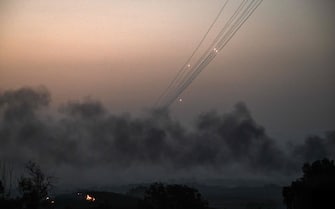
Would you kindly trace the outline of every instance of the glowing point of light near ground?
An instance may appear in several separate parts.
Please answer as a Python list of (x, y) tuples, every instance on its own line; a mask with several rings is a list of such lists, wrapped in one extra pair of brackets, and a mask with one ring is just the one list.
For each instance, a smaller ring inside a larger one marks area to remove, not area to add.
[(181, 97), (179, 100), (179, 102), (182, 102), (183, 101)]
[(189, 64), (186, 66), (189, 68), (192, 66)]
[(85, 199), (90, 202), (94, 202), (95, 200), (95, 198), (94, 197), (87, 194)]

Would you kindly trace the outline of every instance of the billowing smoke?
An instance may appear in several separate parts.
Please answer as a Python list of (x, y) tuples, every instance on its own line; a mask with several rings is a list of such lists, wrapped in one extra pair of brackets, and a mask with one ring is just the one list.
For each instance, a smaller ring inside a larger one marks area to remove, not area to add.
[(93, 167), (100, 171), (105, 167), (111, 169), (115, 172), (132, 168), (142, 169), (146, 168), (169, 168), (176, 172), (186, 173), (191, 170), (208, 169), (212, 171), (223, 172), (227, 169), (243, 169), (252, 173), (262, 173), (266, 174), (277, 173), (289, 173), (295, 166), (298, 170), (302, 162), (328, 157), (334, 157), (335, 145), (335, 133), (331, 132), (324, 138), (316, 136), (307, 138), (304, 144), (289, 148), (292, 152), (288, 153), (278, 147), (273, 139), (267, 135), (265, 129), (254, 121), (245, 104), (238, 102), (231, 113), (221, 114), (214, 112), (210, 112), (199, 115), (193, 128), (187, 129), (177, 121), (171, 119), (167, 109), (153, 110), (144, 116), (135, 118), (128, 114), (116, 115), (107, 110), (100, 102), (91, 100), (80, 102), (70, 102), (61, 106), (57, 116), (47, 112), (51, 97), (46, 88), (39, 88), (23, 88), (0, 93), (0, 158), (7, 161), (22, 162), (33, 160), (45, 165), (66, 169), (71, 168), (83, 171)]
[(306, 161), (310, 162), (327, 157), (333, 159), (335, 158), (335, 131), (331, 131), (333, 132), (328, 132), (324, 138), (319, 136), (309, 136), (304, 142), (304, 144), (296, 146), (293, 151), (293, 156), (297, 158), (300, 161)]

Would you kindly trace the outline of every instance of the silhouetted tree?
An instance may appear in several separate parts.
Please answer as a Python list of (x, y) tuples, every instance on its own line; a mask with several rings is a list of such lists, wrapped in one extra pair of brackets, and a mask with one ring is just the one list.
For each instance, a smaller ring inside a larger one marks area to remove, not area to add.
[(316, 161), (311, 164), (306, 163), (302, 168), (303, 172), (303, 177), (292, 182), (290, 186), (283, 188), (283, 192), (284, 202), (288, 209), (315, 209), (319, 208), (326, 209), (335, 209), (335, 167), (334, 162), (327, 159), (325, 159), (321, 161), (320, 160)]
[(144, 201), (144, 205), (140, 206), (140, 208), (153, 209), (208, 209), (208, 202), (203, 199), (201, 195), (196, 189), (183, 185), (165, 185), (161, 183), (154, 183), (149, 186), (145, 193)]
[(22, 177), (19, 181), (19, 189), (23, 196), (22, 197), (23, 205), (25, 208), (34, 209), (40, 209), (43, 204), (44, 203), (49, 191), (53, 185), (51, 179), (52, 181), (52, 177), (49, 177), (45, 176), (45, 175), (37, 164), (33, 162), (28, 162), (26, 166), (26, 169), (28, 173), (28, 177)]

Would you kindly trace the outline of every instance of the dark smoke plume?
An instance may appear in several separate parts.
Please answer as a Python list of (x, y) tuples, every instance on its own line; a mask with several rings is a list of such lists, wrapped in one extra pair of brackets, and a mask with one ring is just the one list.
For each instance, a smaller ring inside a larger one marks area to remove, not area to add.
[(110, 112), (98, 101), (89, 100), (82, 102), (70, 102), (61, 106), (57, 117), (50, 114), (45, 114), (51, 98), (49, 92), (44, 88), (23, 88), (0, 93), (0, 159), (18, 162), (25, 162), (32, 159), (43, 164), (51, 164), (60, 167), (71, 167), (81, 169), (92, 167), (111, 167), (115, 169), (126, 169), (132, 167), (167, 167), (177, 170), (186, 170), (194, 168), (209, 168), (215, 170), (223, 170), (228, 167), (238, 166), (251, 172), (264, 173), (286, 173), (297, 164), (297, 170), (302, 162), (328, 157), (334, 157), (335, 145), (335, 135), (333, 131), (324, 138), (316, 136), (307, 138), (304, 144), (298, 145), (288, 154), (279, 148), (273, 139), (267, 135), (265, 129), (254, 121), (245, 104), (241, 103), (236, 104), (232, 113), (221, 114), (214, 112), (205, 113), (198, 116), (194, 127), (188, 130), (177, 121), (171, 119), (168, 110), (153, 110), (145, 116), (135, 118), (129, 115), (116, 115)]

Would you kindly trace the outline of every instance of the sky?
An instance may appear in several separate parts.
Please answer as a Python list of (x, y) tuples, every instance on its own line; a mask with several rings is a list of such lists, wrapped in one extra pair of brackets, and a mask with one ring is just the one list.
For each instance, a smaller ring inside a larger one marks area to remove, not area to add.
[[(129, 1), (48, 1), (31, 0), (27, 1), (2, 1), (1, 7), (0, 60), (0, 89), (4, 90), (27, 86), (45, 85), (52, 93), (55, 103), (90, 97), (98, 99), (110, 105), (113, 110), (119, 112), (129, 112), (140, 111), (144, 108), (151, 107), (155, 100), (176, 74), (180, 67), (193, 50), (224, 2), (219, 0), (203, 1)], [(277, 134), (300, 136), (308, 132), (321, 131), (334, 127), (334, 83), (334, 63), (333, 59), (335, 26), (332, 13), (335, 4), (329, 0), (316, 1), (308, 0), (286, 0), (282, 1), (266, 0), (224, 50), (183, 94), (183, 104), (174, 105), (172, 109), (180, 119), (192, 119), (194, 115), (209, 109), (228, 110), (238, 101), (246, 102), (258, 120)]]
[[(52, 96), (50, 106), (55, 109), (69, 102), (99, 100), (105, 108), (116, 114), (127, 112), (136, 115), (151, 108), (158, 97), (177, 73), (180, 67), (189, 56), (217, 14), (224, 2), (220, 0), (155, 0), (72, 1), (66, 0), (51, 1), (39, 0), (2, 0), (0, 4), (0, 92), (28, 87), (45, 86)], [(281, 143), (301, 141), (311, 134), (322, 134), (327, 131), (334, 130), (335, 120), (334, 106), (335, 74), (335, 47), (334, 0), (265, 0), (254, 14), (215, 59), (181, 95), (183, 102), (176, 102), (170, 108), (171, 116), (187, 126), (193, 126), (197, 115), (213, 110), (223, 113), (235, 111), (235, 104), (242, 102), (247, 106), (254, 120), (266, 128), (268, 134)], [(228, 18), (224, 15), (219, 21), (217, 30)], [(233, 1), (232, 6), (227, 8), (228, 15), (237, 1)]]

